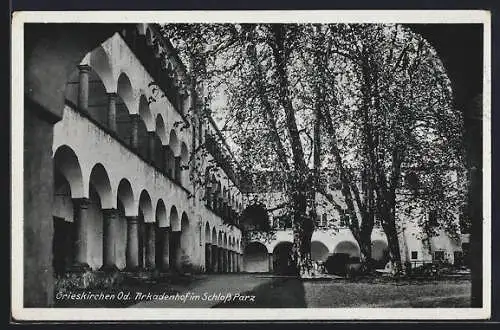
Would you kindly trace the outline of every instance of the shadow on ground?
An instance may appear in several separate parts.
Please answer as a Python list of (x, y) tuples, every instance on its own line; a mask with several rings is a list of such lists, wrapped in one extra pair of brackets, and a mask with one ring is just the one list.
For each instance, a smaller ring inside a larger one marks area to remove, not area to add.
[[(239, 297), (235, 296), (229, 301), (215, 305), (213, 308), (306, 308), (305, 292), (303, 284), (300, 279), (293, 277), (279, 277), (258, 286), (252, 290), (242, 293)], [(244, 297), (254, 297), (254, 301), (243, 298)]]

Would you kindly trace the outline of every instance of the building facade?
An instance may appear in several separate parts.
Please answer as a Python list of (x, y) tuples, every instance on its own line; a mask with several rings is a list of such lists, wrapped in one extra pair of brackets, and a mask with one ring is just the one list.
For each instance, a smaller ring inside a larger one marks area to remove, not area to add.
[[(69, 78), (65, 89), (65, 104), (62, 120), (55, 124), (53, 145), (54, 173), (53, 215), (54, 219), (54, 263), (57, 274), (75, 266), (94, 270), (107, 269), (127, 270), (146, 269), (235, 272), (241, 262), (241, 232), (236, 226), (235, 220), (242, 207), (242, 195), (232, 175), (220, 170), (213, 174), (214, 189), (209, 199), (215, 203), (206, 203), (205, 189), (197, 187), (205, 184), (196, 180), (200, 173), (205, 173), (211, 164), (224, 168), (216, 152), (222, 147), (205, 148), (205, 139), (218, 143), (212, 135), (216, 128), (211, 120), (197, 114), (196, 93), (189, 88), (185, 68), (169, 42), (162, 37), (158, 26), (151, 24), (139, 24), (124, 27), (84, 56)], [(204, 158), (197, 162), (196, 151), (200, 146), (209, 152), (197, 152)]]
[[(279, 173), (269, 172), (256, 172), (242, 184), (247, 205), (255, 205), (271, 211), (268, 215), (270, 227), (274, 229), (274, 234), (270, 236), (255, 235), (255, 239), (250, 235), (244, 249), (244, 257), (243, 270), (247, 272), (266, 272), (287, 273), (289, 265), (288, 257), (293, 243), (293, 234), (290, 223), (285, 212), (286, 198), (283, 192), (283, 181)], [(408, 263), (414, 268), (422, 265), (440, 261), (458, 265), (463, 265), (463, 253), (462, 244), (467, 242), (467, 237), (463, 235), (458, 239), (452, 237), (443, 230), (438, 230), (437, 234), (431, 237), (427, 236), (417, 222), (411, 219), (420, 216), (417, 209), (410, 215), (401, 215), (398, 228), (401, 259), (403, 263)], [(311, 240), (311, 257), (313, 261), (324, 264), (329, 258), (344, 255), (355, 263), (361, 256), (361, 250), (349, 227), (349, 217), (346, 213), (342, 213), (321, 193), (316, 193), (315, 201), (316, 213), (315, 226)], [(376, 220), (371, 237), (372, 258), (376, 268), (384, 269), (388, 261), (388, 247), (387, 238), (379, 221)], [(335, 182), (334, 175), (327, 175), (331, 184), (325, 190), (343, 210), (347, 209), (339, 185)], [(457, 226), (459, 221), (457, 209), (456, 218)]]

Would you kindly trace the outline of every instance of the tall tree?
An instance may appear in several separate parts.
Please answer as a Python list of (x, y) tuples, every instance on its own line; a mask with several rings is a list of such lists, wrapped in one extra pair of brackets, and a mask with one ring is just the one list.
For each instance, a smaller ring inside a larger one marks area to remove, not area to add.
[[(274, 170), (282, 173), (289, 217), (292, 224), (294, 239), (292, 258), (300, 275), (307, 276), (310, 269), (310, 242), (314, 226), (316, 194), (321, 193), (336, 207), (339, 213), (349, 215), (349, 227), (361, 249), (362, 260), (369, 268), (371, 255), (371, 235), (376, 219), (380, 221), (388, 239), (391, 258), (399, 268), (401, 263), (399, 240), (401, 232), (409, 220), (417, 222), (430, 237), (436, 227), (427, 215), (431, 211), (438, 214), (438, 227), (456, 233), (453, 209), (461, 202), (460, 177), (461, 170), (460, 127), (461, 118), (451, 107), (451, 89), (442, 65), (430, 46), (424, 40), (396, 25), (358, 25), (340, 24), (330, 25), (292, 24), (226, 24), (222, 25), (168, 25), (164, 30), (179, 48), (186, 59), (193, 62), (191, 76), (200, 75), (203, 86), (198, 88), (215, 104), (219, 103), (219, 111), (212, 114), (222, 121), (221, 130), (232, 147), (241, 167), (248, 170)], [(338, 174), (343, 201), (339, 201), (319, 182), (320, 172), (333, 168)]]

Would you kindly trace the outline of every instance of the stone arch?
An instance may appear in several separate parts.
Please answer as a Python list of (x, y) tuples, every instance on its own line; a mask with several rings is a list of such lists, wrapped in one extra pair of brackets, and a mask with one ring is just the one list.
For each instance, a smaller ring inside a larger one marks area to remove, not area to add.
[(139, 114), (143, 121), (148, 131), (150, 132), (155, 130), (155, 122), (152, 115), (147, 98), (144, 94), (142, 94), (139, 99)]
[(121, 72), (118, 78), (117, 85), (117, 93), (121, 98), (125, 104), (130, 114), (137, 113), (134, 111), (136, 102), (135, 103), (134, 91), (130, 80), (128, 76), (125, 72)]
[[(52, 205), (53, 227), (54, 230), (52, 240), (53, 251), (52, 260), (52, 265), (56, 274), (61, 275), (72, 265), (75, 259), (75, 242), (74, 238), (75, 228), (74, 217), (75, 213), (75, 209), (78, 205), (72, 198), (72, 191), (68, 177), (73, 177), (74, 182), (75, 172), (81, 172), (79, 165), (74, 161), (77, 160), (76, 155), (71, 155), (69, 148), (63, 146), (58, 149), (54, 158), (54, 174), (53, 178), (54, 185)], [(80, 178), (80, 185), (84, 185)], [(81, 177), (81, 174), (75, 177)]]
[(336, 246), (334, 250), (334, 254), (342, 253), (347, 254), (351, 257), (360, 257), (360, 250), (358, 246), (358, 245), (353, 242), (349, 241), (340, 241)]
[(248, 243), (245, 247), (243, 254), (243, 271), (251, 273), (261, 273), (270, 272), (269, 263), (269, 256), (268, 251), (266, 247), (263, 243), (257, 241), (253, 241)]
[[(64, 95), (67, 100), (78, 107), (94, 120), (104, 127), (108, 127), (108, 94), (112, 88), (113, 82), (105, 82), (106, 78), (104, 73), (95, 71), (99, 69), (98, 65), (84, 64), (83, 63), (89, 61), (90, 54), (89, 52), (81, 65), (75, 68), (67, 80), (65, 87)], [(87, 77), (87, 85), (86, 100), (85, 104), (80, 104), (80, 75), (84, 73)]]
[(177, 209), (174, 204), (173, 206), (171, 207), (169, 219), (170, 217), (170, 223), (171, 229), (173, 232), (177, 232), (181, 231), (181, 225)]
[(169, 219), (167, 216), (166, 208), (164, 203), (162, 199), (159, 199), (156, 206), (155, 218), (157, 223), (158, 227), (163, 228), (168, 227), (170, 226)]
[(188, 169), (189, 163), (189, 152), (187, 147), (185, 143), (183, 141), (181, 144), (180, 165), (181, 167), (180, 180), (183, 185), (186, 186), (189, 180), (189, 173)]
[(180, 148), (180, 144), (177, 135), (176, 131), (173, 128), (170, 132), (169, 137), (169, 146), (172, 151), (174, 156), (177, 157), (179, 156), (181, 151)]
[(108, 174), (106, 170), (102, 164), (98, 162), (92, 169), (89, 179), (89, 188), (91, 184), (96, 190), (99, 196), (102, 208), (106, 209), (115, 208), (115, 199), (114, 199)]
[(273, 252), (273, 271), (278, 274), (294, 274), (296, 271), (293, 263), (291, 259), (292, 243), (288, 241), (281, 241), (274, 247)]
[(84, 185), (82, 173), (79, 160), (76, 154), (68, 145), (63, 145), (58, 148), (54, 154), (54, 164), (55, 168), (62, 174), (69, 184), (72, 198), (80, 198), (86, 196), (84, 192)]
[(125, 215), (130, 216), (137, 215), (135, 207), (133, 190), (129, 181), (125, 178), (120, 181), (118, 186), (117, 193), (117, 199), (122, 205), (124, 209)]
[(106, 92), (110, 93), (116, 91), (116, 86), (114, 82), (114, 77), (113, 72), (112, 63), (108, 54), (101, 45), (92, 51), (89, 55), (89, 64), (95, 72), (100, 78), (105, 88)]
[(223, 243), (223, 234), (221, 230), (219, 230), (217, 244), (219, 247), (223, 247), (224, 246)]
[(181, 218), (180, 244), (180, 248), (178, 250), (177, 260), (178, 264), (178, 269), (181, 269), (185, 267), (187, 262), (189, 264), (191, 257), (191, 251), (193, 247), (192, 240), (193, 242), (193, 237), (191, 237), (191, 225), (188, 217), (186, 213), (187, 212), (183, 212)]
[(328, 248), (323, 242), (319, 241), (312, 241), (311, 244), (311, 259), (315, 261), (326, 261), (329, 255), (329, 251)]
[(374, 261), (379, 262), (383, 264), (385, 264), (387, 258), (388, 244), (383, 240), (375, 240), (371, 242), (372, 247), (371, 248), (371, 257)]
[(211, 243), (211, 234), (209, 222), (207, 221), (205, 225), (205, 243)]
[(155, 122), (155, 127), (156, 133), (160, 139), (162, 144), (165, 145), (169, 144), (168, 143), (165, 127), (164, 121), (162, 116), (160, 115), (162, 114), (158, 114), (156, 117)]
[(169, 144), (165, 147), (165, 170), (168, 177), (172, 178), (174, 177), (175, 165), (175, 156)]
[(215, 226), (212, 230), (212, 236), (211, 238), (212, 244), (217, 245), (218, 245), (217, 236), (217, 232), (215, 228)]
[(155, 221), (153, 214), (153, 211), (151, 199), (149, 193), (145, 190), (143, 190), (140, 195), (139, 204), (139, 208), (142, 212), (144, 217), (144, 222), (147, 223), (151, 223)]

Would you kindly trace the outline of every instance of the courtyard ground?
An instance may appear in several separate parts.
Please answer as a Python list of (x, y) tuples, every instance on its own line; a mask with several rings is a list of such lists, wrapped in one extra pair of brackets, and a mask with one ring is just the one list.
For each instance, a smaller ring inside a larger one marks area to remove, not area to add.
[(346, 307), (418, 307), (422, 308), (429, 307), (470, 307), (470, 280), (459, 279), (426, 281), (412, 281), (404, 280), (396, 281), (388, 280), (384, 281), (362, 280), (356, 281), (341, 279), (326, 281), (322, 280), (302, 281), (292, 278), (276, 278), (255, 288), (251, 293), (256, 296), (256, 302), (234, 302), (220, 304), (214, 307), (252, 307), (256, 308), (277, 307), (341, 308)]

